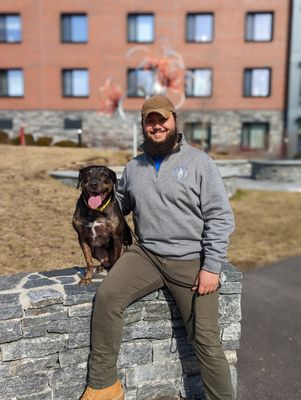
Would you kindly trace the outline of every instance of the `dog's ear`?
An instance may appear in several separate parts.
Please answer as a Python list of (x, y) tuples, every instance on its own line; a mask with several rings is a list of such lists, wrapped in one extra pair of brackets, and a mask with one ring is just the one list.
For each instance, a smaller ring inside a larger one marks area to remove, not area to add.
[(80, 169), (79, 172), (78, 177), (77, 188), (78, 190), (81, 185), (83, 174), (82, 169)]
[(112, 180), (114, 184), (115, 186), (117, 182), (117, 177), (116, 173), (112, 170), (110, 168), (110, 177)]
[(78, 190), (81, 185), (84, 175), (88, 170), (91, 167), (84, 167), (79, 170), (78, 181), (77, 188)]

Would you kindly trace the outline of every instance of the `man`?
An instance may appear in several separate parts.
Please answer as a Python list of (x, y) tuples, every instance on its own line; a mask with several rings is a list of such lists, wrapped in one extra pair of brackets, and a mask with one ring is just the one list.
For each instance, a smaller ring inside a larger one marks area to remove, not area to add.
[(145, 101), (142, 110), (142, 126), (145, 140), (143, 153), (130, 161), (125, 168), (117, 192), (124, 215), (132, 211), (138, 241), (131, 246), (115, 264), (101, 286), (96, 296), (92, 325), (92, 349), (89, 362), (89, 384), (81, 400), (124, 400), (123, 389), (117, 377), (116, 364), (122, 337), (123, 319), (123, 312), (128, 305), (137, 299), (164, 286), (168, 288), (175, 300), (180, 311), (198, 360), (206, 394), (207, 400), (233, 400), (232, 388), (228, 364), (221, 347), (218, 323), (218, 297), (219, 275), (222, 263), (226, 255), (230, 235), (233, 230), (233, 216), (221, 177), (213, 161), (203, 152), (187, 144), (183, 136), (177, 132), (176, 113), (173, 103), (166, 96), (156, 96)]

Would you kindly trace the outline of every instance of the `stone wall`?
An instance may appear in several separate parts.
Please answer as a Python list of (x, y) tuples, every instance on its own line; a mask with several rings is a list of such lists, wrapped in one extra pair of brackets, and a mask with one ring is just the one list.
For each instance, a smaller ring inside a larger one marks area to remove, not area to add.
[[(118, 117), (111, 118), (110, 116), (94, 111), (54, 111), (46, 110), (28, 111), (18, 110), (8, 111), (0, 110), (0, 119), (13, 119), (13, 130), (6, 130), (11, 136), (15, 136), (19, 134), (19, 130), (21, 126), (25, 126), (25, 132), (31, 134), (36, 138), (46, 136), (52, 137), (54, 143), (64, 139), (71, 140), (77, 143), (78, 139), (77, 130), (68, 130), (64, 129), (64, 119), (78, 120), (82, 120), (82, 127), (83, 131), (82, 138), (83, 142), (89, 146), (94, 146), (131, 148), (132, 144), (132, 123), (130, 121), (125, 121)], [(131, 115), (128, 117), (132, 118), (135, 116)]]
[[(89, 287), (78, 286), (80, 271), (78, 267), (62, 270), (38, 273), (0, 276), (0, 400), (74, 400), (79, 399), (85, 387), (90, 340), (90, 325), (93, 300), (96, 288), (101, 284), (103, 276), (99, 275)], [(168, 292), (164, 290), (159, 290), (133, 303), (126, 311), (122, 346), (118, 363), (120, 376), (126, 389), (126, 400), (147, 400), (163, 398), (176, 399), (182, 397), (190, 400), (203, 399), (201, 382), (192, 348), (187, 342), (185, 329), (176, 306)], [(223, 284), (220, 293), (220, 316), (221, 338), (230, 365), (233, 383), (236, 389), (237, 381), (235, 365), (236, 361), (236, 350), (239, 346), (241, 311), (240, 307), (241, 285), (241, 273), (228, 263), (224, 263), (222, 277)]]
[[(139, 112), (127, 112), (128, 121), (124, 121), (116, 114), (112, 117), (96, 111), (52, 111), (42, 110), (38, 111), (6, 110), (0, 110), (0, 119), (13, 119), (13, 129), (7, 132), (12, 136), (18, 135), (20, 127), (24, 126), (27, 133), (33, 134), (35, 138), (42, 136), (51, 136), (55, 142), (64, 139), (68, 139), (78, 142), (77, 130), (64, 130), (64, 119), (82, 119), (83, 137), (83, 142), (90, 146), (132, 148), (132, 121), (137, 121), (139, 126)], [(270, 130), (268, 149), (260, 153), (270, 157), (277, 157), (281, 154), (283, 126), (283, 115), (281, 111), (275, 110), (225, 110), (205, 111), (199, 110), (194, 111), (182, 110), (178, 112), (178, 120), (179, 130), (183, 131), (186, 122), (207, 122), (211, 124), (211, 138), (212, 150), (219, 152), (226, 152), (234, 155), (240, 151), (241, 131), (243, 122), (269, 122)], [(141, 132), (138, 143), (142, 142)]]
[(266, 180), (274, 182), (282, 182), (301, 183), (301, 161), (297, 160), (277, 160), (273, 161), (267, 160), (255, 160), (250, 162), (252, 168), (251, 175), (253, 179)]

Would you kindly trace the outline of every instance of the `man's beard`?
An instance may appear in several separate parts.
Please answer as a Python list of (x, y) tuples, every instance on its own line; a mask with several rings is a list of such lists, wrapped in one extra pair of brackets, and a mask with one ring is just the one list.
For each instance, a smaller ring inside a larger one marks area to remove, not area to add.
[(176, 126), (175, 129), (172, 131), (170, 133), (163, 142), (158, 143), (154, 142), (144, 134), (145, 141), (144, 144), (144, 148), (147, 153), (153, 157), (164, 157), (169, 154), (171, 154), (178, 140), (178, 131)]

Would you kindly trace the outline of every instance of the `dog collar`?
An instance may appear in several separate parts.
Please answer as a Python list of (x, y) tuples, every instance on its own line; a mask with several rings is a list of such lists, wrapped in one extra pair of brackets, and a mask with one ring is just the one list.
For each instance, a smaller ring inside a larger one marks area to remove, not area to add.
[(112, 194), (111, 194), (104, 204), (100, 207), (94, 209), (90, 207), (86, 201), (85, 196), (84, 199), (85, 203), (87, 206), (89, 208), (95, 211), (102, 212), (109, 204), (112, 198)]

